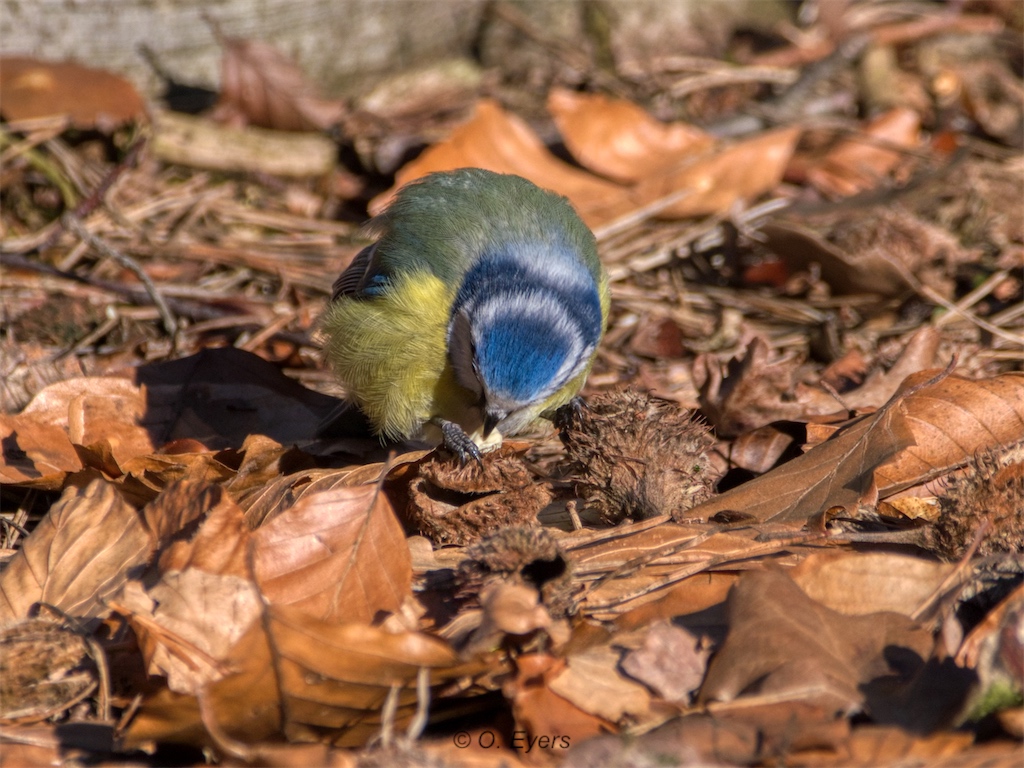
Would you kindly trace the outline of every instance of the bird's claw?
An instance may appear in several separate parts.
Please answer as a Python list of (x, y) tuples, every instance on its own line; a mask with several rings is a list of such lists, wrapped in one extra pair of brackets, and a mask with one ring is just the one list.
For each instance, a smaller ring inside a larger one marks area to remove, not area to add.
[(443, 438), (444, 447), (458, 458), (460, 465), (464, 466), (471, 457), (483, 469), (482, 454), (478, 446), (466, 432), (457, 423), (444, 420), (439, 423)]

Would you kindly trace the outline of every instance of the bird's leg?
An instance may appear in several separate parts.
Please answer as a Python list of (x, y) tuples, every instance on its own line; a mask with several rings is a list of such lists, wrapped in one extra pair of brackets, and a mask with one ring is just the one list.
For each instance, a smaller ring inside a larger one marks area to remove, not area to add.
[(436, 417), (433, 422), (441, 429), (444, 447), (459, 459), (460, 464), (464, 466), (470, 457), (482, 468), (483, 467), (481, 450), (467, 433), (457, 423)]

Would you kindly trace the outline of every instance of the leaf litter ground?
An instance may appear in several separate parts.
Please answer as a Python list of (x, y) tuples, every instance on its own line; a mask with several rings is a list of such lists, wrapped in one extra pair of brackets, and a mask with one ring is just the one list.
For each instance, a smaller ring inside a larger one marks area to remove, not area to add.
[[(1024, 417), (1020, 132), (1021, 102), (999, 47), (980, 57), (960, 39), (1003, 40), (1003, 18), (966, 13), (912, 20), (845, 20), (860, 42), (845, 53), (781, 45), (740, 65), (653, 63), (647, 72), (580, 70), (565, 48), (542, 48), (552, 85), (542, 104), (508, 77), (496, 88), (390, 116), (320, 99), (288, 61), (264, 45), (223, 38), (229, 78), (214, 117), (193, 121), (215, 145), (237, 134), (257, 142), (290, 136), (254, 130), (335, 126), (364, 164), (274, 175), (243, 153), (229, 169), (177, 145), (177, 116), (138, 118), (114, 133), (76, 106), (74, 120), (5, 113), (3, 412), (4, 571), (0, 575), (4, 760), (15, 764), (77, 754), (111, 762), (198, 763), (205, 748), (225, 762), (277, 764), (607, 764), (671, 757), (679, 763), (869, 765), (907, 760), (966, 765), (1020, 760)], [(314, 326), (334, 276), (362, 246), (357, 224), (391, 196), (379, 167), (383, 136), (430, 145), (393, 175), (396, 186), (432, 170), (473, 164), (523, 175), (567, 195), (594, 229), (612, 281), (613, 313), (581, 410), (558, 425), (461, 468), (430, 452), (376, 443), (356, 418), (328, 435), (317, 432), (341, 395), (320, 366)], [(863, 119), (837, 108), (825, 121), (805, 114), (839, 95), (863, 106)], [(554, 155), (533, 128), (554, 125), (577, 165)], [(722, 126), (741, 115), (762, 115), (737, 138), (722, 139)], [(885, 51), (919, 52), (917, 65), (894, 66)], [(817, 77), (827, 85), (797, 103), (798, 85)], [(535, 43), (537, 34), (504, 6), (501, 15)], [(264, 84), (260, 103), (246, 102), (240, 82)], [(928, 70), (936, 50), (963, 66)]]

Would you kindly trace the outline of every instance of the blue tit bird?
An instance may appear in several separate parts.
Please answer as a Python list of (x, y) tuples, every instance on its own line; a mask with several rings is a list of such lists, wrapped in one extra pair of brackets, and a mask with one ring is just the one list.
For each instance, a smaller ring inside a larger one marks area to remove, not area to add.
[(524, 178), (473, 168), (431, 174), (402, 188), (387, 209), (368, 225), (378, 239), (360, 253), (335, 282), (333, 298), (320, 321), (325, 357), (350, 397), (369, 420), (377, 434), (388, 439), (418, 439), (448, 447), (464, 461), (500, 444), (502, 437), (523, 432), (539, 417), (548, 417), (576, 396), (588, 375), (607, 320), (609, 305), (608, 279), (598, 258), (595, 238), (565, 197), (543, 190)]

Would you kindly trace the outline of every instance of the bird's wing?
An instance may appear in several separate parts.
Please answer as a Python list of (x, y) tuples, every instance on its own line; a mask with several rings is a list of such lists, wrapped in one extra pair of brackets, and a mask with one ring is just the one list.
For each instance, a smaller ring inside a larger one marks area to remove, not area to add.
[(380, 281), (374, 279), (377, 275), (375, 255), (378, 243), (373, 243), (359, 252), (349, 265), (339, 276), (333, 284), (332, 301), (344, 296), (353, 296), (358, 297), (374, 293), (373, 287)]

